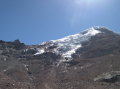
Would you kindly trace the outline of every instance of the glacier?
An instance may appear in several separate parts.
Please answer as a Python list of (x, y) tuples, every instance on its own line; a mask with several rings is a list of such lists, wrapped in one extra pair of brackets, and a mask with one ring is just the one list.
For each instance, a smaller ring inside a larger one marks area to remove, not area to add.
[[(93, 36), (98, 35), (96, 34), (103, 33), (99, 30), (96, 29), (100, 27), (94, 27), (90, 28), (80, 33), (74, 34), (75, 35), (70, 35), (60, 39), (55, 40), (51, 40), (47, 42), (43, 42), (42, 44), (39, 44), (44, 46), (41, 48), (36, 49), (39, 51), (33, 55), (39, 55), (44, 53), (45, 52), (52, 52), (58, 54), (60, 54), (62, 57), (67, 58), (72, 58), (72, 53), (73, 55), (76, 51), (78, 49), (82, 47), (82, 44), (80, 43), (84, 42), (89, 41), (89, 39)], [(52, 46), (56, 46), (56, 47), (50, 50), (49, 51), (49, 47), (50, 47)]]

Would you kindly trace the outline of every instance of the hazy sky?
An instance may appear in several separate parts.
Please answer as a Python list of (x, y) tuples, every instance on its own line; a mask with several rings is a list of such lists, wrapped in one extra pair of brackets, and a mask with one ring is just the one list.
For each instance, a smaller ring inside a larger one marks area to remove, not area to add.
[(0, 40), (4, 40), (9, 41), (17, 39), (19, 39), (23, 42), (27, 44), (36, 44), (40, 43), (44, 41), (53, 40), (69, 35), (77, 33), (82, 31), (87, 28), (94, 26), (105, 26), (117, 32), (120, 32), (120, 0), (0, 0)]

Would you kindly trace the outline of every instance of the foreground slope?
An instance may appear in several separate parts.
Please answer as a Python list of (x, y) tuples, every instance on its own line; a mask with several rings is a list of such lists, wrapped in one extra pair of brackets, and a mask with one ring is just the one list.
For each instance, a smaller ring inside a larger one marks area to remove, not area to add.
[(0, 43), (0, 89), (120, 89), (120, 56), (120, 35), (111, 31), (108, 29), (104, 27), (95, 27), (88, 29), (83, 32), (73, 35), (68, 36), (61, 39), (48, 41), (43, 43), (39, 45), (33, 45), (29, 46), (22, 43), (17, 40), (13, 42), (6, 42), (1, 40)]

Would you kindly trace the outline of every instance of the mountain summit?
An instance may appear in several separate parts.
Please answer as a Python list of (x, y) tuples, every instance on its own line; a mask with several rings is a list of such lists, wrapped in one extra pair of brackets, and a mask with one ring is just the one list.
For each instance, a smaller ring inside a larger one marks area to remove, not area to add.
[[(82, 50), (84, 47), (84, 43), (88, 43), (87, 42), (89, 43), (91, 39), (95, 38), (99, 36), (100, 36), (100, 39), (104, 38), (105, 35), (107, 38), (108, 34), (109, 36), (112, 35), (110, 36), (115, 35), (115, 36), (118, 35), (108, 29), (104, 27), (93, 27), (91, 28), (90, 28), (80, 33), (68, 36), (65, 37), (60, 39), (48, 41), (49, 42), (44, 42), (41, 44), (39, 45), (42, 47), (38, 48), (37, 47), (37, 52), (33, 55), (42, 55), (43, 53), (50, 52), (54, 53), (58, 55), (60, 55), (64, 58), (67, 58), (71, 60), (73, 54), (75, 54), (77, 50), (81, 48)], [(97, 42), (96, 46), (98, 44)], [(88, 49), (90, 49), (89, 47)]]
[[(50, 45), (44, 46), (46, 47), (41, 50), (39, 48), (39, 52), (34, 55), (37, 55), (43, 53), (47, 51), (49, 51), (49, 47), (52, 46), (57, 46), (51, 50), (53, 51), (51, 52), (57, 53), (63, 56), (64, 57), (72, 58), (71, 57), (71, 55), (75, 53), (75, 52), (78, 48), (82, 47), (81, 43), (88, 41), (91, 37), (96, 35), (103, 32), (100, 31), (95, 29), (95, 28), (92, 28), (88, 29), (88, 30), (81, 33), (76, 34), (65, 37), (57, 40), (52, 40), (48, 43), (47, 41), (47, 45), (48, 44)], [(43, 44), (41, 45), (46, 45), (46, 43), (41, 43)]]
[(77, 34), (71, 35), (60, 39), (47, 41), (48, 42), (44, 42), (39, 45), (26, 45), (18, 40), (16, 40), (12, 42), (8, 42), (1, 40), (0, 41), (0, 89), (120, 89), (120, 39), (120, 35), (104, 27), (94, 27), (87, 29), (84, 31)]

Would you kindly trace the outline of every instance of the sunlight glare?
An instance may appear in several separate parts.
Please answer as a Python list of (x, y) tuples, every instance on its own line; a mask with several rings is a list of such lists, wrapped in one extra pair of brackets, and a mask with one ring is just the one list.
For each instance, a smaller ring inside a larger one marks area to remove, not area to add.
[(75, 0), (75, 4), (79, 6), (84, 5), (92, 6), (93, 5), (97, 5), (104, 4), (104, 1), (106, 0)]

